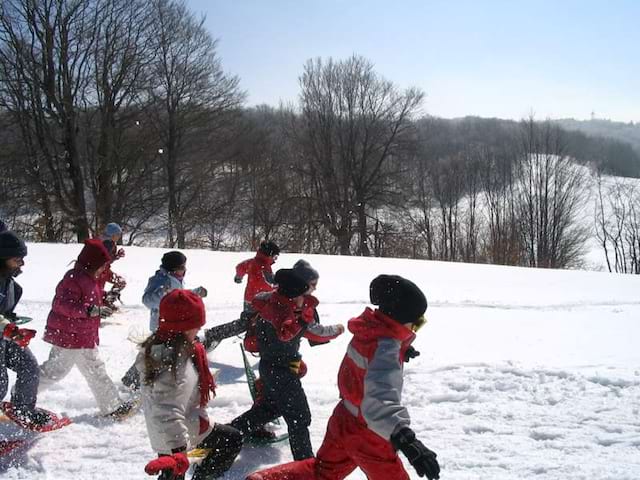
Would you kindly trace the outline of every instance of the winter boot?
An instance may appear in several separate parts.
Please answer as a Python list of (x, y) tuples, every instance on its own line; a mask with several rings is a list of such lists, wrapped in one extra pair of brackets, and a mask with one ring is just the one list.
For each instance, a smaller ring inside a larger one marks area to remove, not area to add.
[(273, 440), (276, 438), (276, 434), (272, 431), (268, 429), (264, 424), (256, 429), (249, 433), (248, 438), (249, 442), (253, 441), (260, 442), (268, 442)]
[(13, 410), (14, 417), (21, 422), (26, 426), (35, 426), (40, 427), (45, 425), (51, 421), (51, 416), (46, 412), (42, 410), (38, 409), (30, 409), (26, 407), (18, 407)]
[(118, 408), (112, 412), (106, 415), (106, 417), (109, 417), (117, 421), (125, 419), (134, 413), (139, 405), (139, 401), (135, 400), (124, 401)]

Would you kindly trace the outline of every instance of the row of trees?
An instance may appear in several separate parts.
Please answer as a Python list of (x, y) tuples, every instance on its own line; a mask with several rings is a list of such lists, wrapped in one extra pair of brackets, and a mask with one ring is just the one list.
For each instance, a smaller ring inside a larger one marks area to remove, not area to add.
[(172, 247), (197, 246), (218, 249), (249, 248), (262, 238), (274, 238), (288, 251), (389, 256), (550, 267), (577, 266), (588, 235), (584, 218), (593, 215), (586, 202), (587, 169), (573, 162), (572, 136), (554, 124), (527, 119), (521, 123), (472, 119), (452, 122), (420, 115), (424, 93), (417, 89), (402, 90), (378, 74), (371, 63), (358, 55), (344, 60), (308, 60), (300, 77), (300, 96), (298, 105), (246, 109), (238, 78), (225, 73), (216, 52), (216, 42), (182, 2), (171, 0), (5, 0), (0, 8), (0, 140), (4, 181), (0, 187), (0, 207), (30, 238), (47, 241), (82, 240), (112, 220), (125, 225), (128, 243), (156, 242)]

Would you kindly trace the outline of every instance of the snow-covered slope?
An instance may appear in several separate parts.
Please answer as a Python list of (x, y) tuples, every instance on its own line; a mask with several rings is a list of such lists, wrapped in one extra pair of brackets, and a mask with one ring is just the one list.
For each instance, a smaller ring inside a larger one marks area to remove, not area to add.
[[(595, 272), (559, 271), (391, 259), (371, 259), (304, 255), (321, 274), (317, 295), (321, 301), (319, 310), (323, 323), (343, 323), (363, 310), (368, 301), (368, 283), (379, 272), (405, 275), (424, 289), (429, 300), (428, 325), (420, 332), (415, 345), (423, 354), (406, 366), (404, 400), (411, 413), (413, 426), (423, 442), (438, 453), (443, 479), (594, 479), (637, 480), (640, 476), (640, 277)], [(76, 423), (60, 431), (41, 435), (16, 466), (0, 470), (3, 479), (86, 479), (101, 478), (144, 479), (143, 465), (152, 457), (141, 412), (121, 424), (97, 419), (95, 403), (82, 377), (75, 371), (38, 399), (41, 406), (70, 415)], [(155, 270), (164, 250), (131, 247), (113, 269), (127, 277), (123, 311), (101, 329), (101, 354), (109, 372), (118, 383), (137, 352), (127, 336), (142, 336), (147, 324), (147, 311), (139, 301), (147, 279)], [(244, 285), (233, 284), (234, 264), (252, 254), (188, 251), (187, 286), (205, 285), (211, 294), (205, 299), (209, 326), (238, 318)], [(26, 291), (18, 312), (36, 318), (30, 325), (42, 332), (55, 286), (79, 251), (80, 245), (30, 244), (25, 273), (18, 279)], [(303, 382), (313, 411), (312, 440), (316, 449), (320, 446), (327, 420), (337, 400), (336, 373), (350, 336), (344, 335), (327, 346), (302, 347), (309, 371)], [(251, 403), (242, 368), (238, 339), (229, 339), (208, 356), (213, 369), (218, 371), (218, 396), (210, 405), (210, 416), (217, 421), (227, 422), (248, 408)], [(291, 460), (287, 444), (260, 448), (245, 448), (225, 479), (240, 479), (255, 468)], [(38, 337), (30, 344), (40, 363), (46, 359), (50, 347)], [(283, 253), (275, 267), (290, 267), (301, 256)], [(12, 426), (0, 423), (0, 435), (8, 433)], [(357, 471), (349, 479), (366, 478)], [(411, 478), (419, 478), (408, 465)]]

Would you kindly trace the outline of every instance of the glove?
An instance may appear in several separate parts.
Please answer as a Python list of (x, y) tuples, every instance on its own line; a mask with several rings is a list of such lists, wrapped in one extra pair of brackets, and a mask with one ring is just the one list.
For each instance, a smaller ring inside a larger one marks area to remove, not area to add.
[(155, 475), (166, 470), (170, 470), (174, 476), (182, 475), (186, 473), (189, 468), (189, 461), (187, 455), (182, 452), (176, 453), (170, 456), (162, 456), (147, 463), (145, 467), (145, 472), (149, 475)]
[(242, 283), (242, 277), (236, 276), (234, 278), (234, 282), (238, 284)]
[(407, 363), (412, 359), (417, 357), (420, 356), (420, 352), (413, 347), (409, 346), (405, 353), (404, 358), (404, 362)]
[(415, 434), (411, 428), (407, 427), (403, 427), (396, 433), (391, 436), (391, 442), (395, 449), (399, 450), (403, 453), (414, 468), (420, 477), (426, 476), (430, 480), (439, 479), (440, 467), (436, 459), (436, 453), (430, 450), (419, 440), (415, 438)]
[(202, 298), (205, 298), (208, 294), (208, 292), (206, 288), (202, 286), (200, 286), (194, 289), (193, 288), (193, 293), (194, 293)]
[(121, 276), (114, 273), (113, 275), (110, 283), (112, 283), (114, 288), (116, 288), (119, 290), (125, 289), (126, 285), (126, 280)]
[(345, 329), (345, 328), (342, 324), (338, 324), (336, 325), (337, 335), (340, 335), (344, 333)]
[(305, 376), (307, 372), (307, 368), (306, 363), (302, 360), (295, 360), (297, 361), (293, 361), (289, 362), (289, 368), (291, 372), (295, 374), (300, 378), (304, 377)]
[(19, 328), (16, 324), (10, 322), (5, 328), (3, 332), (3, 337), (7, 339), (12, 341), (22, 348), (27, 347), (30, 341), (35, 335), (37, 333), (36, 330)]
[(115, 255), (115, 259), (119, 259), (124, 257), (125, 256), (125, 252), (123, 248), (121, 248), (117, 250)]
[(106, 306), (101, 306), (91, 305), (88, 309), (88, 314), (90, 317), (94, 317), (98, 316), (101, 318), (106, 318), (112, 314), (113, 314), (113, 309), (110, 308)]

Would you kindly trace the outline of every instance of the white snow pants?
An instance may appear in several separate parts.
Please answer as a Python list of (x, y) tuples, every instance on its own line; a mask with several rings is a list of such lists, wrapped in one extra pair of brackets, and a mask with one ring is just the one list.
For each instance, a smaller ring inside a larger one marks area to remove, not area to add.
[(108, 414), (117, 409), (122, 403), (116, 387), (106, 372), (104, 361), (100, 360), (98, 348), (86, 349), (69, 349), (56, 346), (52, 346), (48, 359), (40, 367), (40, 379), (39, 392), (62, 380), (75, 365), (87, 382), (102, 414)]

